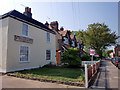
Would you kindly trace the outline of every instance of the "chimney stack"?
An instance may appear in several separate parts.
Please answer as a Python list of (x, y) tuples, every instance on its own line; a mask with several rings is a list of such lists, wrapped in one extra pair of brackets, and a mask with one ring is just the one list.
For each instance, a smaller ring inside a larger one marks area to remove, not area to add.
[(24, 15), (29, 16), (27, 17), (32, 18), (31, 8), (27, 7), (25, 7), (25, 10)]
[(46, 20), (45, 27), (46, 25), (49, 29), (49, 24)]
[(56, 29), (54, 30), (58, 31), (58, 22), (56, 21), (54, 21), (50, 23), (50, 26), (53, 28), (51, 29)]
[(61, 26), (60, 31), (64, 31), (64, 28), (62, 27)]

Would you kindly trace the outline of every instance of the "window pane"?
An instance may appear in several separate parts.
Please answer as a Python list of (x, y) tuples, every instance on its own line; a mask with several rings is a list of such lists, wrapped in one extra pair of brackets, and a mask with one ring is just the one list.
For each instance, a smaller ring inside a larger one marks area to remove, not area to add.
[(51, 51), (50, 50), (46, 50), (46, 60), (50, 60), (51, 58)]
[(29, 52), (29, 48), (25, 46), (21, 46), (20, 49), (20, 61), (28, 61)]
[(22, 28), (22, 34), (26, 36), (28, 36), (28, 25), (27, 25), (23, 23)]
[(50, 34), (51, 33), (47, 32), (47, 42), (50, 42)]

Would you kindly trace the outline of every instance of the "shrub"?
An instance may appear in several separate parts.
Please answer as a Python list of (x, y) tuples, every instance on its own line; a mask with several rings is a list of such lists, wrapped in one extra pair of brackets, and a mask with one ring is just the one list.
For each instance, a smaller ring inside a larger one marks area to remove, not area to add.
[(61, 63), (62, 62), (63, 63), (67, 63), (68, 65), (73, 67), (73, 66), (77, 67), (75, 66), (80, 66), (81, 64), (81, 58), (79, 56), (79, 50), (78, 52), (77, 48), (69, 48), (67, 52), (66, 50), (62, 55)]
[(83, 55), (81, 58), (82, 61), (91, 61), (91, 56), (89, 55)]

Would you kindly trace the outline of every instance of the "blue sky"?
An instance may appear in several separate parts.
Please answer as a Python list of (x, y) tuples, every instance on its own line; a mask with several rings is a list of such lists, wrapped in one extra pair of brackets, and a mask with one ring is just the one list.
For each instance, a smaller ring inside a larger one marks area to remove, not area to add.
[(34, 18), (44, 23), (46, 22), (44, 21), (58, 21), (60, 25), (59, 24), (60, 28), (62, 26), (66, 29), (72, 30), (75, 31), (84, 29), (85, 30), (89, 24), (100, 22), (98, 23), (104, 23), (109, 26), (109, 28), (113, 31), (117, 31), (118, 29), (118, 9), (117, 2), (53, 2), (47, 3), (35, 2), (33, 3), (28, 4), (28, 6), (31, 6), (33, 11), (33, 18)]
[(21, 12), (22, 14), (24, 11), (24, 6), (28, 6), (33, 9), (32, 10), (33, 18), (43, 23), (45, 23), (47, 21), (58, 21), (59, 23), (59, 29), (62, 25), (65, 29), (76, 31), (84, 29), (85, 30), (89, 24), (100, 22), (98, 23), (104, 23), (109, 26), (109, 28), (113, 31), (117, 32), (118, 28), (118, 2), (38, 2), (40, 1), (32, 2), (19, 2), (15, 0), (11, 0), (9, 1), (7, 0), (7, 4), (8, 4), (7, 6), (5, 1), (4, 0), (2, 6), (0, 6), (1, 12), (0, 10), (0, 15), (5, 13), (11, 10), (15, 9)]

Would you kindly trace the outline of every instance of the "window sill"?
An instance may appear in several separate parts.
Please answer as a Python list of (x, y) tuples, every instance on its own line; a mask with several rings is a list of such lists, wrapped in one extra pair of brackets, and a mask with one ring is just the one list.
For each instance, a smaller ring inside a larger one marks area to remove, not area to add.
[(51, 60), (45, 60), (49, 62), (49, 61), (53, 61)]
[(19, 63), (30, 63), (30, 61), (19, 61)]

